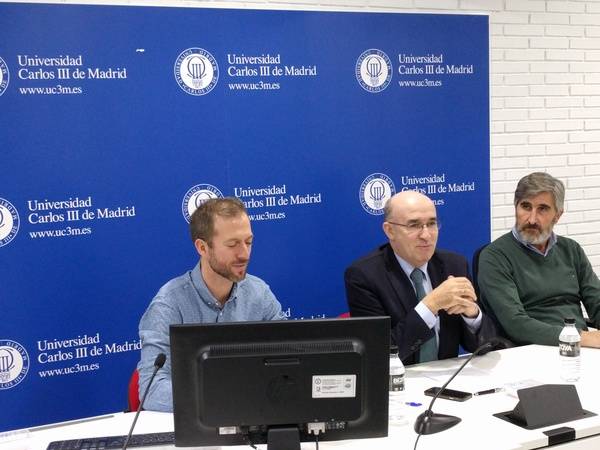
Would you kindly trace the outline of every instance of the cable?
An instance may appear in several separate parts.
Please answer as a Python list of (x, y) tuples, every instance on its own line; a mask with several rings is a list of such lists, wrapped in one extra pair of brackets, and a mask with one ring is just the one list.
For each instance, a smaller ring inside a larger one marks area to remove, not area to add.
[(416, 450), (417, 446), (418, 443), (420, 438), (423, 435), (419, 433), (416, 440), (414, 445), (413, 450)]
[(246, 441), (247, 445), (256, 450), (257, 448), (252, 441), (249, 430), (245, 427), (243, 427), (239, 430), (243, 433), (242, 434)]

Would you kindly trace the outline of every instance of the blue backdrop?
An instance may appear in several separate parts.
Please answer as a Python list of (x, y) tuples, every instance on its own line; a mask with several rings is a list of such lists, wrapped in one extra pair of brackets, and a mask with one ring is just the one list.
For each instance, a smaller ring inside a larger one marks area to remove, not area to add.
[(137, 321), (160, 285), (194, 266), (198, 259), (188, 235), (186, 217), (204, 197), (235, 194), (245, 202), (252, 217), (255, 240), (250, 272), (266, 280), (291, 318), (336, 316), (346, 310), (342, 272), (350, 262), (383, 242), (381, 206), (396, 191), (419, 188), (435, 200), (443, 224), (439, 245), (469, 255), (490, 235), (488, 16), (275, 11), (26, 4), (0, 4), (0, 92), (2, 165), (0, 187), (0, 431), (125, 409), (127, 380), (138, 359)]

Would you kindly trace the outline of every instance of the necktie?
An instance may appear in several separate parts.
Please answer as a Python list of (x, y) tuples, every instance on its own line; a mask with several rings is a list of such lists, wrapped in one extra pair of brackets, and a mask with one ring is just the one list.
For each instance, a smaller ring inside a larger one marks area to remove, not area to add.
[[(419, 354), (419, 362), (424, 362), (436, 360), (438, 359), (438, 348), (435, 335), (420, 347)], [(417, 299), (420, 302), (426, 295), (423, 282), (424, 278), (423, 272), (416, 267), (411, 274), (410, 277), (415, 287)]]

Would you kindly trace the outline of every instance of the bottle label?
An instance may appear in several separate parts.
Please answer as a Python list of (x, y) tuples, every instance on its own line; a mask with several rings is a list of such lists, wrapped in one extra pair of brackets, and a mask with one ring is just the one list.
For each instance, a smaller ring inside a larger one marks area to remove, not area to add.
[(404, 389), (404, 376), (403, 374), (401, 375), (390, 375), (389, 378), (389, 391), (393, 392), (396, 391), (403, 391)]
[(560, 356), (569, 357), (580, 357), (580, 343), (578, 342), (572, 343), (561, 341), (559, 343), (559, 348)]

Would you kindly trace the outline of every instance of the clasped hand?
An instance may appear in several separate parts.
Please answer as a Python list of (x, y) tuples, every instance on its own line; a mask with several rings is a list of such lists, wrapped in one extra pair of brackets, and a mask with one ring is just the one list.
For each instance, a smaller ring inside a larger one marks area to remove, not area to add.
[(467, 317), (476, 317), (479, 313), (479, 308), (477, 305), (477, 298), (473, 287), (470, 281), (464, 277), (455, 277), (451, 276), (429, 293), (423, 300), (424, 304), (437, 316), (439, 310), (444, 310), (449, 314), (462, 314)]

